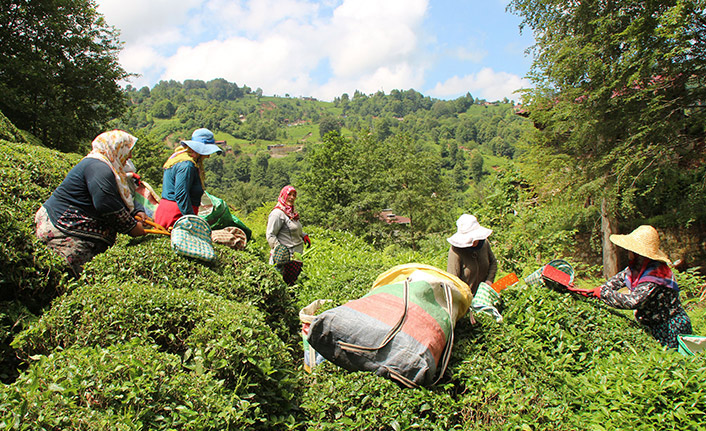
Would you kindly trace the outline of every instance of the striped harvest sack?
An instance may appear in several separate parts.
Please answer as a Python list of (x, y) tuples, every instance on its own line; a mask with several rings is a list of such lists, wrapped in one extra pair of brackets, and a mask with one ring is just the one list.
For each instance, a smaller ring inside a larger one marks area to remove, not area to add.
[[(413, 387), (435, 383), (442, 377), (451, 354), (455, 322), (467, 312), (470, 305), (471, 292), (467, 285), (452, 275), (435, 268), (419, 264), (408, 264), (393, 268), (380, 276), (369, 293), (363, 297), (322, 313), (314, 318), (309, 329), (308, 343), (323, 357), (349, 371), (369, 371), (398, 382), (408, 387)], [(387, 280), (393, 283), (379, 285)]]

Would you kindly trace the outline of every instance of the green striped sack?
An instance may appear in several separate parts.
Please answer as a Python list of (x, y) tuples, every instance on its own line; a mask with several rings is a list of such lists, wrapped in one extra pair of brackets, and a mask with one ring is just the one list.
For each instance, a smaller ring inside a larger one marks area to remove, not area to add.
[(471, 307), (474, 312), (482, 312), (493, 316), (498, 323), (502, 321), (502, 316), (497, 309), (500, 299), (500, 294), (494, 290), (491, 286), (484, 282), (481, 282), (475, 295), (471, 303)]
[(309, 329), (308, 343), (325, 358), (348, 371), (369, 371), (411, 387), (433, 384), (436, 373), (441, 378), (448, 363), (453, 342), (453, 331), (455, 322), (450, 311), (454, 309), (453, 283), (433, 282), (425, 280), (407, 281), (377, 287), (363, 297), (316, 315)]

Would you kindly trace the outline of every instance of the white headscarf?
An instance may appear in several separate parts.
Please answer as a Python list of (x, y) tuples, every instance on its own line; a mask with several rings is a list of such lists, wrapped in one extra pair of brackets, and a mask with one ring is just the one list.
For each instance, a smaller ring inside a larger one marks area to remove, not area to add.
[(113, 130), (99, 135), (92, 141), (92, 151), (85, 157), (101, 160), (109, 166), (115, 175), (117, 185), (121, 196), (129, 211), (134, 211), (134, 206), (133, 195), (129, 183), (130, 179), (126, 176), (125, 165), (128, 160), (131, 151), (137, 141), (137, 138), (124, 131), (118, 130)]

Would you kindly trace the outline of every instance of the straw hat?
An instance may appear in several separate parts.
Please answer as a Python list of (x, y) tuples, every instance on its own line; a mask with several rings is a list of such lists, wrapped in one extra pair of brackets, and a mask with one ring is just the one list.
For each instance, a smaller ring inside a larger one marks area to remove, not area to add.
[(618, 235), (616, 234), (610, 235), (610, 241), (620, 247), (633, 252), (639, 255), (658, 261), (670, 264), (671, 262), (667, 254), (660, 249), (660, 242), (659, 235), (656, 229), (649, 225), (641, 225), (628, 235)]
[(464, 214), (456, 221), (457, 228), (457, 232), (446, 240), (452, 245), (456, 247), (463, 248), (471, 247), (472, 243), (477, 240), (485, 240), (492, 232), (492, 230), (481, 226), (474, 215)]

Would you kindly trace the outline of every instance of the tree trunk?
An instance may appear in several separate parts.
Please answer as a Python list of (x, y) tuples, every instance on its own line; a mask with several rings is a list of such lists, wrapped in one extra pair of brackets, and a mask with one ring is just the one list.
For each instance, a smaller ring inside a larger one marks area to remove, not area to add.
[(601, 203), (602, 238), (603, 250), (603, 274), (606, 279), (610, 278), (618, 272), (618, 259), (617, 248), (609, 239), (610, 235), (617, 232), (617, 223), (608, 210), (607, 200), (604, 196)]

